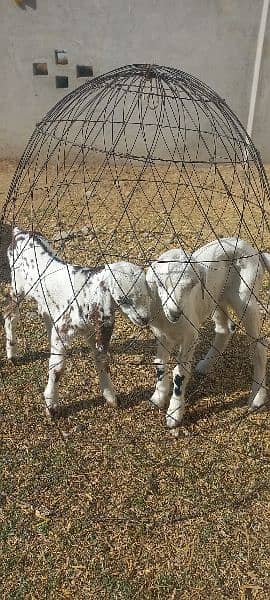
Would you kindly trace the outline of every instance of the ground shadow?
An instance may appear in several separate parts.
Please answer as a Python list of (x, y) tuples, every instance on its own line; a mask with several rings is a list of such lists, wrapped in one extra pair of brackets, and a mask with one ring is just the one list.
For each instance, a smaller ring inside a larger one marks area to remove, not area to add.
[[(21, 356), (16, 357), (12, 361), (14, 365), (21, 366), (25, 365), (41, 360), (48, 360), (50, 356), (49, 350), (33, 351), (29, 350)], [(83, 356), (88, 356), (92, 357), (92, 355), (90, 347), (79, 347), (77, 348), (73, 348), (68, 350), (66, 354), (67, 358), (78, 355)], [(0, 361), (1, 365), (4, 361)]]
[(72, 415), (74, 415), (82, 411), (87, 411), (92, 409), (95, 407), (101, 406), (104, 404), (104, 400), (101, 395), (93, 398), (81, 399), (77, 401), (73, 401), (68, 404), (64, 405), (60, 405), (58, 411), (57, 415), (57, 419), (60, 418), (66, 418)]
[[(90, 410), (98, 406), (106, 405), (105, 401), (101, 395), (93, 398), (82, 399), (77, 401), (70, 402), (69, 404), (60, 407), (59, 413), (59, 417), (67, 417), (75, 414), (84, 410)], [(125, 410), (133, 407), (142, 403), (151, 393), (150, 389), (140, 387), (134, 390), (127, 394), (123, 393), (117, 394), (118, 404), (117, 410)]]
[(195, 424), (211, 416), (220, 414), (230, 412), (234, 409), (239, 408), (248, 408), (248, 400), (249, 394), (248, 390), (245, 392), (241, 392), (241, 396), (239, 393), (239, 397), (229, 402), (221, 401), (215, 403), (210, 406), (209, 405), (202, 407), (194, 407), (194, 410), (186, 412), (185, 419), (185, 424)]
[(117, 342), (113, 340), (111, 344), (111, 349), (112, 353), (123, 354), (133, 356), (131, 355), (146, 354), (151, 354), (154, 359), (155, 353), (156, 342), (154, 337), (151, 339), (142, 340), (138, 337), (133, 336), (127, 340)]
[[(211, 416), (228, 412), (236, 408), (241, 408), (247, 406), (248, 396), (250, 392), (252, 377), (252, 368), (248, 359), (249, 345), (247, 337), (238, 331), (233, 337), (227, 350), (210, 373), (204, 377), (197, 375), (193, 367), (190, 381), (186, 393), (187, 408), (185, 416), (185, 423), (194, 424)], [(126, 409), (140, 404), (150, 398), (154, 390), (154, 382), (153, 376), (154, 372), (153, 360), (155, 355), (155, 339), (141, 339), (135, 336), (125, 340), (113, 340), (111, 348), (112, 364), (121, 366), (121, 353), (130, 356), (129, 367), (132, 362), (132, 357), (138, 355), (143, 357), (142, 362), (138, 364), (138, 369), (149, 369), (149, 377), (153, 384), (151, 388), (136, 387), (128, 394), (122, 393), (118, 394), (119, 405), (120, 409)], [(103, 404), (102, 396), (83, 400), (75, 401), (63, 408), (62, 413), (65, 416)], [(194, 364), (204, 355), (213, 336), (213, 325), (209, 324), (202, 330), (200, 341), (196, 349)], [(48, 360), (49, 356), (48, 350), (34, 351), (28, 350), (24, 355), (16, 358), (15, 365), (26, 365), (32, 362)], [(81, 356), (92, 359), (92, 353), (90, 347), (86, 345), (70, 348), (67, 353), (67, 358)], [(225, 397), (234, 394), (239, 390), (239, 396), (230, 401)], [(172, 358), (170, 369), (174, 362)], [(2, 365), (5, 361), (0, 361)]]

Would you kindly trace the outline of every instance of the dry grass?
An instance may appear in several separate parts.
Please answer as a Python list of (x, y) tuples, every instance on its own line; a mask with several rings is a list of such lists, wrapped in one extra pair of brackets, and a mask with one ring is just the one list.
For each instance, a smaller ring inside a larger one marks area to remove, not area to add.
[[(21, 356), (18, 366), (6, 364), (3, 329), (1, 334), (0, 363), (2, 382), (0, 401), (2, 440), (0, 510), (0, 526), (2, 585), (1, 598), (54, 599), (73, 598), (198, 600), (203, 599), (267, 599), (270, 593), (269, 510), (269, 412), (247, 415), (246, 405), (251, 379), (251, 370), (247, 360), (248, 342), (239, 330), (214, 373), (202, 380), (193, 375), (190, 383), (185, 423), (188, 433), (174, 443), (164, 425), (164, 414), (150, 409), (147, 402), (154, 385), (153, 355), (154, 345), (150, 335), (119, 318), (112, 343), (112, 377), (118, 387), (120, 407), (117, 411), (103, 405), (89, 350), (80, 339), (72, 347), (61, 386), (63, 415), (56, 423), (47, 422), (43, 413), (41, 394), (47, 375), (47, 344), (41, 322), (33, 318), (32, 307), (26, 304), (18, 333)], [(139, 248), (127, 235), (125, 221), (115, 234), (118, 215), (115, 201), (113, 221), (110, 209), (117, 192), (106, 199), (106, 204), (98, 203), (94, 217), (103, 247), (98, 247), (94, 239), (72, 238), (65, 246), (66, 255), (81, 262), (101, 260), (108, 235), (112, 237), (108, 254), (128, 253), (143, 263), (146, 251), (155, 254), (172, 242), (173, 230), (164, 229), (164, 217), (157, 223), (155, 207), (147, 213), (142, 209), (144, 193), (140, 189), (132, 210), (139, 218), (138, 232), (143, 248)], [(57, 217), (54, 209), (49, 214), (35, 204), (35, 221), (51, 238), (59, 224), (67, 231), (78, 229), (87, 222), (87, 213), (75, 224), (81, 205), (75, 191), (61, 207)], [(173, 219), (176, 232), (182, 231), (188, 246), (196, 242), (200, 216), (194, 209), (192, 222), (187, 218), (178, 223), (176, 211)], [(229, 208), (224, 218), (224, 204), (216, 204), (216, 226), (223, 230), (237, 222), (236, 215)], [(7, 186), (14, 166), (4, 162), (1, 171), (0, 188)], [(207, 327), (203, 332), (197, 354), (201, 354), (208, 344), (209, 333)], [(18, 220), (27, 225), (33, 213), (27, 205)], [(186, 192), (183, 202), (188, 213), (192, 199)], [(201, 240), (209, 238), (209, 232), (203, 227)], [(250, 225), (256, 229), (254, 213)]]

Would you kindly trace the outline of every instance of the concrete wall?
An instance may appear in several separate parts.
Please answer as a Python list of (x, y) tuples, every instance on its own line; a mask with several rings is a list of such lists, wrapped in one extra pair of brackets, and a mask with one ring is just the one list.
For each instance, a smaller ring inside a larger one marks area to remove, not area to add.
[[(6, 158), (20, 155), (36, 123), (51, 106), (69, 91), (85, 80), (76, 77), (76, 65), (92, 65), (95, 76), (120, 65), (131, 63), (154, 63), (174, 66), (198, 76), (225, 98), (245, 125), (247, 120), (255, 54), (262, 4), (261, 0), (178, 0), (22, 0), (0, 0), (0, 58), (1, 80), (0, 107), (0, 156)], [(268, 23), (255, 120), (254, 140), (261, 150), (264, 160), (270, 160), (270, 147), (268, 102), (270, 86), (268, 79), (270, 64), (270, 35)], [(55, 65), (55, 49), (67, 49), (69, 65)], [(48, 75), (33, 76), (33, 62), (48, 62)], [(69, 79), (69, 89), (56, 89), (55, 75), (67, 75)]]

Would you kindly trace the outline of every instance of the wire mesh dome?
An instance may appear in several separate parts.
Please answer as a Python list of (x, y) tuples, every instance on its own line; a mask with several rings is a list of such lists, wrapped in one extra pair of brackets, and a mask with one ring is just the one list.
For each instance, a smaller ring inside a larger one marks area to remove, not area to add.
[[(2, 228), (16, 225), (21, 229), (41, 232), (50, 242), (61, 258), (69, 263), (95, 267), (120, 261), (129, 261), (143, 268), (147, 267), (163, 253), (174, 248), (182, 248), (182, 263), (196, 264), (190, 257), (208, 242), (232, 237), (237, 241), (232, 253), (221, 243), (223, 258), (233, 264), (239, 257), (237, 242), (241, 238), (251, 246), (258, 259), (262, 250), (269, 246), (269, 227), (267, 217), (269, 209), (269, 184), (258, 152), (241, 124), (223, 99), (206, 85), (194, 77), (176, 69), (154, 65), (134, 65), (117, 69), (87, 82), (60, 100), (37, 125), (17, 167), (2, 214)], [(266, 310), (267, 298), (265, 289), (261, 295), (262, 306)], [(208, 257), (207, 268), (212, 268), (211, 262), (221, 260)], [(170, 257), (162, 261), (179, 262), (179, 257)], [(237, 317), (241, 324), (245, 313), (244, 309)], [(207, 281), (200, 284), (207, 290)], [(240, 259), (246, 258), (244, 250)]]
[[(12, 182), (3, 216), (6, 221), (14, 221), (28, 229), (37, 229), (62, 246), (65, 240), (65, 253), (74, 261), (80, 257), (83, 245), (86, 252), (85, 259), (92, 261), (110, 261), (125, 257), (146, 264), (173, 243), (190, 250), (215, 237), (236, 235), (244, 237), (261, 249), (265, 245), (268, 229), (265, 212), (269, 199), (269, 189), (265, 172), (258, 153), (241, 125), (224, 100), (197, 79), (175, 69), (155, 66), (133, 65), (121, 68), (87, 82), (65, 97), (52, 108), (37, 126), (22, 156)], [(78, 238), (78, 256), (74, 240)]]

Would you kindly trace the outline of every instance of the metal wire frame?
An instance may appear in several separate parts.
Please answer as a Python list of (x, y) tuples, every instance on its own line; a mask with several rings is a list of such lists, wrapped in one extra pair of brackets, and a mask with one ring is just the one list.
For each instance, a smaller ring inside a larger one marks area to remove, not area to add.
[[(160, 254), (160, 240), (164, 231), (172, 232), (175, 244), (193, 252), (204, 241), (218, 237), (221, 225), (226, 236), (247, 237), (257, 253), (270, 243), (268, 218), (270, 192), (268, 180), (259, 153), (238, 119), (220, 96), (206, 85), (191, 75), (173, 68), (148, 65), (135, 64), (117, 69), (87, 82), (60, 100), (37, 125), (21, 158), (13, 178), (2, 212), (0, 223), (20, 224), (27, 207), (31, 206), (30, 230), (45, 230), (52, 213), (57, 216), (59, 232), (61, 238), (61, 214), (68, 199), (72, 203), (74, 187), (84, 203), (69, 223), (69, 231), (76, 239), (76, 227), (85, 212), (96, 243), (94, 266), (123, 258), (139, 262), (146, 267)], [(163, 222), (150, 251), (144, 244), (139, 226), (144, 216), (133, 213), (138, 191), (157, 219), (162, 212)], [(200, 227), (193, 230), (192, 248), (175, 224), (174, 217), (176, 209), (180, 216), (180, 222), (192, 224), (196, 211), (201, 217)], [(112, 221), (114, 226), (104, 242), (101, 238), (91, 201), (93, 197), (97, 198), (96, 214), (106, 205), (109, 216), (102, 226), (105, 232)], [(123, 251), (112, 248), (117, 232), (128, 223), (134, 246)], [(187, 190), (193, 200), (189, 212), (181, 201), (182, 190)], [(120, 211), (112, 212), (110, 199), (116, 189)], [(215, 205), (216, 194), (224, 197), (224, 208), (222, 216)], [(237, 222), (233, 227), (225, 217), (228, 209), (233, 209)], [(68, 244), (63, 238), (60, 249), (65, 261), (69, 259)], [(268, 303), (258, 299), (266, 315)], [(131, 184), (127, 195), (123, 190), (124, 182)], [(99, 158), (93, 174), (92, 165), (93, 157)], [(152, 185), (155, 191), (150, 197), (147, 188)], [(163, 250), (167, 248), (167, 241), (163, 239)], [(229, 177), (223, 171), (229, 167)], [(205, 173), (202, 181), (200, 169)], [(90, 200), (85, 194), (90, 191)], [(74, 291), (74, 302), (78, 294)]]

